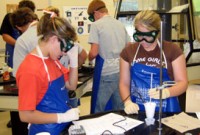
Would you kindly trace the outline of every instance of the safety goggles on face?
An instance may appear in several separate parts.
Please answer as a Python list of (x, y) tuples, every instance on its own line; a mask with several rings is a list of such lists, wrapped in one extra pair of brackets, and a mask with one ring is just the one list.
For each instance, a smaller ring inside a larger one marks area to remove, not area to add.
[(148, 43), (153, 43), (155, 40), (159, 32), (160, 31), (153, 30), (155, 31), (146, 32), (142, 32), (138, 30), (135, 30), (137, 31), (133, 34), (133, 38), (136, 42), (140, 42), (144, 40)]
[(66, 39), (60, 39), (60, 47), (61, 51), (66, 53), (67, 52), (74, 46), (74, 42), (72, 40)]
[(88, 18), (91, 22), (94, 22), (95, 21), (94, 14), (90, 14)]
[[(96, 21), (95, 20), (94, 15), (95, 12), (94, 12), (90, 14), (89, 15), (88, 19), (92, 22)], [(98, 8), (94, 11), (97, 11), (103, 8), (107, 8), (104, 6)]]

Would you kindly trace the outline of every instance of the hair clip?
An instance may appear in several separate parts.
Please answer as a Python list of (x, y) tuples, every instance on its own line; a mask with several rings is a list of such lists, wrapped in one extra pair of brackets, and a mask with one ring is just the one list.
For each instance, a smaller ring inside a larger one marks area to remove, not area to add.
[(50, 18), (56, 17), (57, 16), (55, 12), (44, 10), (43, 9), (43, 13), (45, 13), (50, 14)]

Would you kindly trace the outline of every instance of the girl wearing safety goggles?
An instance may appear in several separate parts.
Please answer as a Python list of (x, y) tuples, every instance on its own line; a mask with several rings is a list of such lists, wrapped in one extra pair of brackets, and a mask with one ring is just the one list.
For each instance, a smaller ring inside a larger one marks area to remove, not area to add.
[[(20, 120), (24, 122), (30, 123), (28, 135), (34, 135), (45, 132), (46, 134), (57, 135), (61, 134), (69, 125), (71, 121), (79, 119), (79, 108), (71, 108), (70, 101), (68, 94), (68, 90), (75, 90), (77, 86), (78, 74), (78, 47), (72, 42), (76, 41), (77, 37), (75, 30), (67, 20), (63, 18), (56, 16), (54, 12), (44, 11), (45, 13), (40, 19), (37, 26), (37, 33), (39, 37), (39, 41), (35, 48), (27, 55), (24, 60), (21, 64), (17, 71), (16, 78), (19, 91), (19, 104), (18, 111), (19, 109)], [(69, 69), (65, 68), (59, 61), (59, 58), (66, 54), (69, 58), (70, 66), (69, 64)]]
[(185, 58), (181, 49), (176, 45), (170, 42), (165, 41), (161, 44), (163, 44), (163, 48), (162, 52), (163, 60), (160, 59), (160, 43), (159, 39), (160, 35), (160, 25), (161, 19), (159, 15), (153, 11), (149, 10), (139, 12), (135, 17), (134, 24), (136, 31), (133, 35), (133, 38), (136, 42), (133, 44), (125, 47), (122, 51), (120, 55), (120, 94), (125, 106), (124, 111), (128, 114), (138, 113), (138, 110), (143, 111), (145, 110), (144, 103), (151, 101), (156, 103), (156, 111), (159, 111), (159, 90), (157, 89), (160, 84), (160, 66), (162, 63), (162, 78), (163, 82), (170, 81), (174, 81), (177, 83), (171, 87), (166, 88), (162, 89), (162, 100), (163, 98), (162, 111), (165, 112), (179, 112), (181, 111), (177, 97), (186, 91), (187, 87), (187, 82), (186, 65)]

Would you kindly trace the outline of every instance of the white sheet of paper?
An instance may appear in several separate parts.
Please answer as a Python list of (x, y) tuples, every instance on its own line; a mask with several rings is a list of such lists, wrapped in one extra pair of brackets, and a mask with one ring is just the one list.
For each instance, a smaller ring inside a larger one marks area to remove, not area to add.
[(186, 113), (182, 112), (182, 113), (172, 116), (164, 118), (162, 118), (162, 123), (182, 133), (188, 131), (188, 130), (192, 130), (198, 128), (200, 128), (200, 120), (198, 120), (198, 119), (188, 115)]
[[(113, 134), (121, 134), (143, 123), (142, 121), (137, 120), (127, 117), (122, 116), (114, 113), (110, 113), (105, 115), (104, 115), (97, 118), (87, 119), (86, 120), (74, 121), (73, 123), (78, 125), (82, 125), (87, 135), (99, 135), (103, 133), (110, 133), (107, 131), (109, 131)], [(122, 121), (116, 124), (118, 126), (114, 126), (113, 124), (118, 121)], [(121, 127), (123, 128), (120, 128)]]

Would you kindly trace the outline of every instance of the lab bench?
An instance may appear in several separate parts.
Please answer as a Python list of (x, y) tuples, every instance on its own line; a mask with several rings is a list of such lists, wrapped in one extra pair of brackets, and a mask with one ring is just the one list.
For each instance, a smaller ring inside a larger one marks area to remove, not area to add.
[[(18, 91), (15, 78), (11, 76), (10, 80), (6, 81), (3, 80), (2, 76), (0, 76), (0, 110), (3, 111), (10, 111), (10, 114), (12, 126), (12, 135), (24, 135), (28, 134), (27, 126), (28, 124), (20, 121), (18, 111)], [(90, 83), (92, 82), (93, 72), (93, 67), (80, 67), (79, 70), (78, 79), (78, 83), (76, 91), (76, 98), (79, 99), (87, 92), (87, 88)]]

